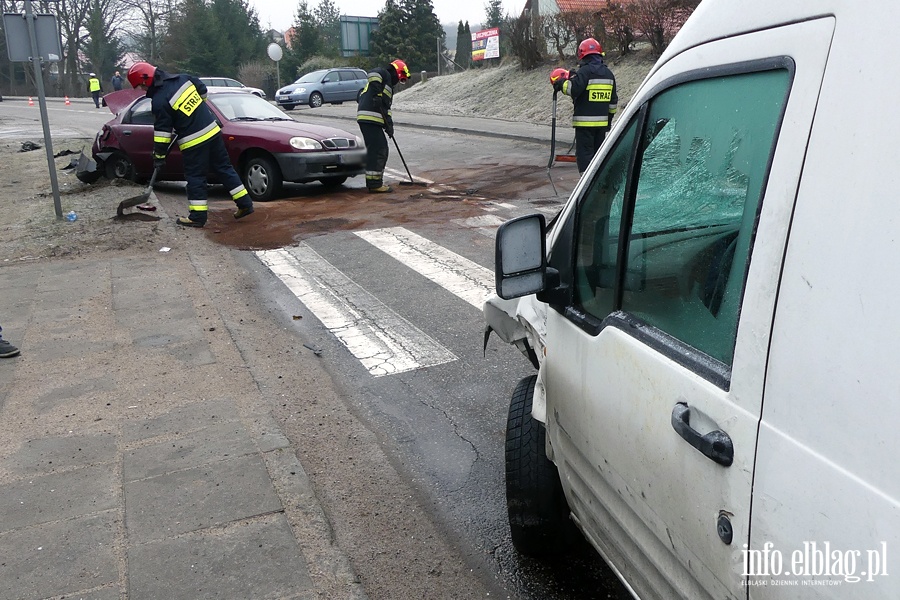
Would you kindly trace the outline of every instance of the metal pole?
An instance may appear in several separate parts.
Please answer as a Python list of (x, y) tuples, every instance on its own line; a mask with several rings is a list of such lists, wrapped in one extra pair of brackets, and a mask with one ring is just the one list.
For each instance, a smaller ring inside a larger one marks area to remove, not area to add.
[(276, 92), (281, 88), (280, 81), (280, 61), (275, 61), (276, 63), (277, 84)]
[(33, 64), (38, 93), (45, 147), (46, 151), (57, 221), (63, 218), (51, 138), (49, 126), (49, 120), (46, 102), (41, 65), (41, 58), (38, 53), (35, 19), (32, 8), (31, 0), (25, 0), (25, 12), (31, 47), (31, 59)]
[(440, 77), (441, 73), (441, 62), (440, 41), (440, 37), (436, 38), (437, 60), (437, 68), (438, 74)]

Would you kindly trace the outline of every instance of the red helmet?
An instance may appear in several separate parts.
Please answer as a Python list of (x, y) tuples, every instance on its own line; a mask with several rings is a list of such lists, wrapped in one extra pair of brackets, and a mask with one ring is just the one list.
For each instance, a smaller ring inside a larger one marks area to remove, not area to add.
[(561, 68), (556, 68), (551, 72), (550, 76), (550, 80), (551, 84), (555, 84), (556, 82), (561, 80), (564, 81), (568, 79), (569, 75), (568, 70)]
[(389, 63), (395, 68), (400, 82), (405, 82), (410, 77), (410, 73), (408, 68), (406, 64), (403, 60), (397, 59)]
[(128, 70), (127, 78), (132, 87), (137, 88), (141, 85), (151, 85), (157, 68), (147, 62), (137, 62)]
[(580, 43), (577, 52), (577, 58), (580, 62), (587, 55), (595, 54), (602, 55), (603, 51), (599, 42), (593, 38), (587, 38)]

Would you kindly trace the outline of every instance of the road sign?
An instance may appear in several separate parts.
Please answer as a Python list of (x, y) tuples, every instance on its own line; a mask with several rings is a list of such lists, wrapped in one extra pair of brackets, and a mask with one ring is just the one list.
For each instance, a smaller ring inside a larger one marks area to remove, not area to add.
[[(3, 19), (4, 29), (9, 59), (12, 62), (28, 62), (32, 60), (32, 53), (26, 15), (17, 13), (3, 13)], [(42, 61), (58, 60), (62, 54), (60, 38), (55, 14), (36, 14), (34, 22), (38, 53)]]

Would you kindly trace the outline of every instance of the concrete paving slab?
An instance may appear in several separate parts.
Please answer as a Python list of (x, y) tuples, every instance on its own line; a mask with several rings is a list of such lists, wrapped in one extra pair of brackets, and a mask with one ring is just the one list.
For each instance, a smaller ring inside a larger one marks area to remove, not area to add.
[(118, 477), (109, 467), (88, 467), (62, 473), (24, 479), (0, 486), (0, 533), (44, 523), (62, 520), (109, 510), (118, 505)]
[(95, 397), (107, 392), (114, 392), (118, 386), (108, 376), (81, 379), (75, 382), (51, 390), (39, 396), (32, 404), (33, 409), (38, 413), (46, 413), (60, 407), (72, 404), (74, 400), (83, 397)]
[(127, 483), (125, 487), (125, 521), (129, 543), (140, 543), (177, 535), (201, 529), (220, 526), (244, 519), (283, 510), (282, 505), (274, 489), (264, 462), (259, 455), (250, 455)]
[(115, 436), (111, 434), (97, 434), (93, 435), (77, 435), (49, 437), (25, 441), (18, 450), (0, 460), (0, 472), (5, 471), (19, 475), (38, 474), (74, 467), (107, 463), (116, 460), (117, 444)]
[(116, 525), (114, 512), (105, 513), (45, 524), (0, 534), (0, 594), (0, 598), (9, 599), (27, 598), (36, 600), (69, 595), (73, 591), (96, 588), (118, 582), (117, 560), (114, 551)]
[(289, 525), (283, 515), (273, 515), (265, 520), (236, 525), (223, 531), (196, 533), (175, 538), (131, 547), (128, 552), (129, 600), (190, 600), (315, 598), (306, 566), (302, 561)]
[(122, 428), (123, 442), (128, 444), (164, 435), (177, 435), (193, 429), (202, 428), (215, 424), (240, 419), (237, 404), (231, 399), (224, 398), (197, 402), (177, 408), (158, 417), (135, 422), (126, 423)]
[(156, 476), (238, 456), (257, 453), (257, 449), (245, 427), (239, 422), (219, 422), (195, 431), (190, 431), (174, 439), (131, 450), (125, 453), (123, 472), (124, 481), (128, 482)]

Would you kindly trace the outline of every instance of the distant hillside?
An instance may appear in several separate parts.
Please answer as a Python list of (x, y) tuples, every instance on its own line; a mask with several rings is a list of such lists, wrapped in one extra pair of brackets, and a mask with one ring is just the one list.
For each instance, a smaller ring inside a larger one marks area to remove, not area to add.
[[(395, 94), (393, 108), (398, 111), (470, 116), (549, 124), (552, 117), (552, 88), (549, 82), (549, 72), (558, 65), (554, 63), (529, 71), (521, 71), (515, 61), (508, 61), (499, 67), (470, 69), (460, 73), (435, 77)], [(620, 108), (626, 105), (657, 59), (647, 49), (643, 49), (619, 58), (607, 55), (607, 62), (616, 77)], [(558, 103), (558, 123), (568, 125), (572, 113), (572, 102), (568, 97), (560, 96)]]

